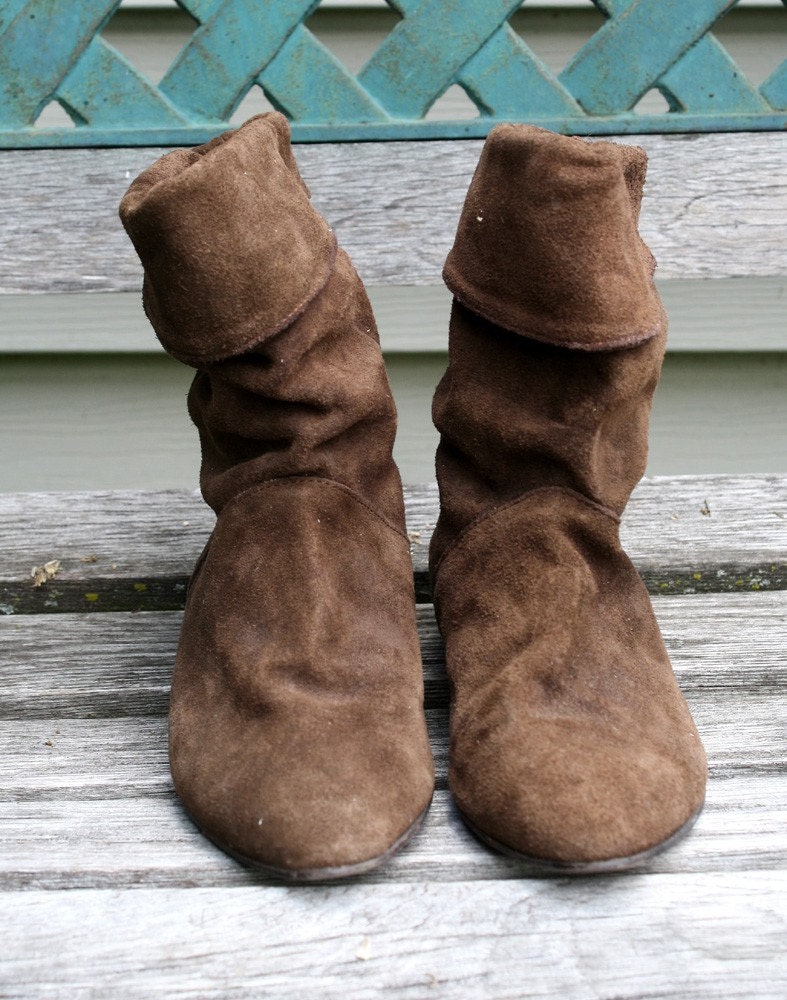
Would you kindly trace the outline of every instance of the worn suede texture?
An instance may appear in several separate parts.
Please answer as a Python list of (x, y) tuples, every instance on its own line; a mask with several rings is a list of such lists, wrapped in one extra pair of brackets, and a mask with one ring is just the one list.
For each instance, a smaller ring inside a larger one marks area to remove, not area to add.
[(472, 182), (445, 273), (455, 297), (449, 334), (449, 366), (434, 396), (433, 417), (441, 436), (436, 460), (441, 509), (429, 552), (436, 608), (452, 691), (449, 783), (458, 806), (473, 828), (504, 850), (567, 868), (626, 861), (654, 850), (690, 822), (703, 803), (707, 764), (699, 737), (677, 684), (644, 585), (619, 544), (619, 520), (631, 492), (645, 470), (649, 411), (665, 348), (666, 319), (652, 281), (653, 260), (635, 230), (645, 175), (645, 153), (635, 148), (561, 137), (530, 126), (501, 126), (489, 136)]
[[(492, 130), (485, 144), (480, 164), (470, 185), (454, 245), (447, 259), (443, 277), (456, 298), (468, 307), (505, 328), (536, 340), (577, 349), (593, 350), (637, 343), (654, 335), (661, 325), (662, 313), (657, 294), (649, 281), (654, 261), (636, 232), (638, 208), (632, 213), (632, 192), (644, 182), (645, 154), (641, 149), (560, 136), (534, 127), (504, 125)], [(512, 234), (517, 233), (520, 246), (511, 246)]]
[(423, 679), (415, 617), (413, 581), (400, 478), (391, 456), (397, 419), (368, 299), (353, 267), (314, 208), (292, 158), (286, 119), (276, 113), (260, 116), (204, 147), (167, 154), (133, 183), (121, 205), (121, 216), (145, 267), (145, 307), (164, 346), (178, 358), (199, 366), (187, 400), (202, 443), (201, 489), (219, 518), (190, 583), (172, 685), (170, 716), (170, 761), (175, 787), (187, 810), (208, 836), (231, 854), (285, 878), (314, 879), (353, 874), (381, 862), (414, 830), (432, 799), (433, 769), (423, 710)]
[(237, 131), (229, 132), (198, 148), (176, 150), (162, 157), (134, 181), (121, 202), (120, 217), (140, 255), (145, 269), (143, 296), (147, 315), (170, 354), (187, 363), (197, 365), (235, 355), (290, 324), (328, 280), (336, 250), (335, 236), (310, 203), (307, 190), (296, 167), (289, 141), (289, 127), (283, 115), (253, 117)]

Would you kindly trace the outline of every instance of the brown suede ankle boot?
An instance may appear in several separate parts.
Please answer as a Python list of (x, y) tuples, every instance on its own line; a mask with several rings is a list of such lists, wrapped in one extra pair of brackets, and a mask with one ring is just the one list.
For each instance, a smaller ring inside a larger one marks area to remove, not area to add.
[(645, 468), (649, 411), (664, 352), (667, 322), (652, 281), (653, 261), (635, 227), (647, 164), (639, 148), (563, 137), (529, 126), (501, 126), (490, 133), (472, 182), (443, 277), (455, 296), (450, 328), (449, 367), (435, 394), (433, 414), (441, 439), (436, 458), (442, 508), (430, 551), (435, 603), (452, 689), (450, 788), (469, 826), (493, 847), (561, 871), (589, 872), (625, 868), (644, 860), (689, 828), (702, 806), (707, 765), (699, 737), (677, 684), (643, 583), (619, 544), (618, 526), (625, 504)]
[(423, 681), (415, 617), (413, 579), (400, 478), (391, 456), (396, 417), (368, 299), (353, 266), (310, 201), (292, 156), (287, 121), (276, 113), (260, 116), (204, 146), (168, 153), (135, 180), (122, 201), (120, 215), (145, 267), (145, 309), (167, 351), (199, 369), (189, 394), (189, 411), (200, 432), (202, 451), (201, 488), (219, 518), (190, 584), (172, 685), (170, 716), (170, 761), (175, 787), (188, 812), (210, 839), (232, 856), (286, 879), (307, 881), (353, 875), (377, 866), (410, 837), (423, 819), (433, 792), (433, 771), (423, 709)]

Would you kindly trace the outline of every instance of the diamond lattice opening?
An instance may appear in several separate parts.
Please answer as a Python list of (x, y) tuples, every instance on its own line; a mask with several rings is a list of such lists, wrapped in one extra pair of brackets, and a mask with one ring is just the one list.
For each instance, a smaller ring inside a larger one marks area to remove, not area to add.
[(151, 9), (119, 8), (101, 33), (101, 38), (118, 51), (137, 69), (154, 83), (160, 82), (169, 67), (189, 40), (200, 23), (173, 0), (165, 0), (164, 4)]
[(647, 92), (643, 96), (631, 110), (638, 115), (659, 115), (667, 113), (671, 110), (667, 99), (657, 88), (653, 88)]
[(554, 75), (558, 74), (605, 23), (606, 19), (600, 10), (590, 0), (582, 6), (546, 9), (525, 4), (510, 19), (510, 26)]
[(426, 120), (434, 121), (449, 120), (466, 120), (480, 117), (480, 110), (467, 93), (460, 85), (451, 85), (431, 107), (425, 117)]
[(345, 10), (321, 3), (303, 24), (352, 74), (356, 75), (402, 18), (391, 6)]
[(75, 121), (61, 104), (56, 100), (51, 100), (40, 112), (34, 124), (35, 128), (45, 129), (52, 128), (75, 128)]
[(277, 110), (271, 102), (261, 86), (254, 84), (236, 108), (228, 124), (234, 126), (239, 126), (253, 116)]

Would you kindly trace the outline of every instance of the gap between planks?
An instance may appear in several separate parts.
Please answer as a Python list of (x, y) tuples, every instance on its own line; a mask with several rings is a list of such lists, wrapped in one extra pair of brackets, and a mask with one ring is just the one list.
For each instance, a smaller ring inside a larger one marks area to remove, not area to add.
[[(88, 616), (76, 614), (0, 617), (0, 719), (109, 718), (135, 716), (163, 716), (167, 710), (169, 685), (182, 617), (180, 612), (122, 612)], [(783, 656), (787, 638), (787, 591), (754, 594), (680, 595), (653, 598), (654, 610), (680, 682), (687, 695), (732, 698), (742, 689), (768, 697), (787, 686), (787, 662)], [(431, 605), (420, 605), (416, 611), (424, 667), (425, 701), (428, 709), (447, 706), (448, 692), (443, 648)]]
[[(1, 827), (4, 847), (0, 860), (0, 891), (63, 890), (94, 888), (259, 886), (280, 884), (232, 860), (207, 840), (187, 818), (173, 793), (122, 798), (15, 801), (3, 803)], [(705, 808), (691, 832), (674, 846), (631, 873), (632, 879), (651, 873), (683, 875), (707, 872), (785, 871), (784, 832), (787, 816), (784, 782), (778, 775), (743, 773), (724, 779), (710, 778)], [(437, 789), (423, 829), (383, 867), (353, 881), (380, 885), (399, 882), (449, 882), (492, 879), (544, 878), (544, 873), (528, 862), (502, 856), (478, 842), (466, 828), (445, 789)]]
[[(188, 576), (211, 530), (214, 516), (195, 492), (174, 490), (150, 492), (44, 493), (0, 494), (0, 514), (6, 530), (0, 553), (0, 614), (175, 609), (183, 606)], [(675, 593), (778, 590), (787, 587), (787, 476), (716, 476), (644, 478), (635, 490), (623, 518), (621, 542), (653, 593)], [(437, 518), (439, 500), (435, 484), (404, 488), (418, 599), (429, 600), (427, 564), (429, 540)], [(31, 567), (59, 559), (58, 575), (40, 588), (32, 588)]]
[[(266, 882), (211, 847), (181, 812), (171, 789), (166, 761), (166, 691), (181, 615), (171, 614), (67, 616), (4, 620), (0, 629), (1, 701), (11, 711), (0, 725), (0, 827), (5, 848), (0, 861), (0, 887), (19, 889), (136, 885), (234, 885)], [(692, 835), (675, 848), (653, 860), (646, 870), (674, 873), (785, 867), (783, 832), (787, 818), (784, 733), (787, 708), (782, 696), (786, 670), (781, 652), (787, 635), (787, 594), (702, 595), (656, 599), (655, 606), (673, 662), (708, 750), (711, 775), (706, 809)], [(447, 753), (447, 689), (432, 608), (419, 608), (429, 706), (427, 716), (437, 765), (438, 791), (425, 831), (387, 867), (364, 881), (452, 880), (520, 878), (535, 871), (526, 864), (497, 856), (476, 843), (458, 818), (445, 789)], [(83, 644), (80, 636), (88, 622), (89, 640)]]

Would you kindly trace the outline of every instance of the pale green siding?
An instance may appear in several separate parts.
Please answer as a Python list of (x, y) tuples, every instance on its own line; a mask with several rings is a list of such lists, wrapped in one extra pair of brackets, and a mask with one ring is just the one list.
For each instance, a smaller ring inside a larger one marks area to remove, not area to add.
[[(0, 490), (35, 490), (190, 487), (196, 486), (199, 455), (196, 434), (186, 415), (185, 398), (191, 375), (189, 370), (165, 356), (45, 356), (4, 358), (0, 371)], [(787, 358), (782, 354), (685, 354), (668, 355), (653, 412), (649, 474), (787, 472)], [(434, 479), (433, 458), (436, 436), (429, 417), (431, 394), (445, 367), (444, 355), (396, 354), (386, 360), (401, 418), (396, 453), (405, 481), (413, 483)]]
[[(184, 407), (190, 372), (162, 354), (140, 310), (138, 295), (0, 295), (0, 490), (29, 490), (178, 487), (196, 485), (198, 445)], [(784, 472), (787, 465), (787, 300), (785, 279), (730, 279), (722, 281), (670, 281), (660, 287), (671, 318), (670, 350), (653, 412), (650, 474), (720, 472)], [(449, 297), (443, 288), (388, 288), (371, 290), (401, 418), (396, 452), (406, 482), (433, 479), (434, 434), (429, 414), (432, 391), (444, 366)], [(188, 16), (171, 7), (157, 10), (123, 10), (107, 29), (107, 37), (156, 80), (189, 33)], [(783, 13), (777, 6), (745, 4), (722, 19), (715, 33), (754, 83), (760, 83), (784, 56)], [(529, 3), (512, 21), (547, 64), (558, 71), (601, 21), (591, 4)], [(334, 4), (315, 13), (308, 26), (353, 69), (357, 69), (397, 19), (388, 8), (341, 10)], [(434, 113), (456, 116), (467, 99), (452, 88)], [(265, 107), (258, 91), (238, 108), (236, 121)]]

